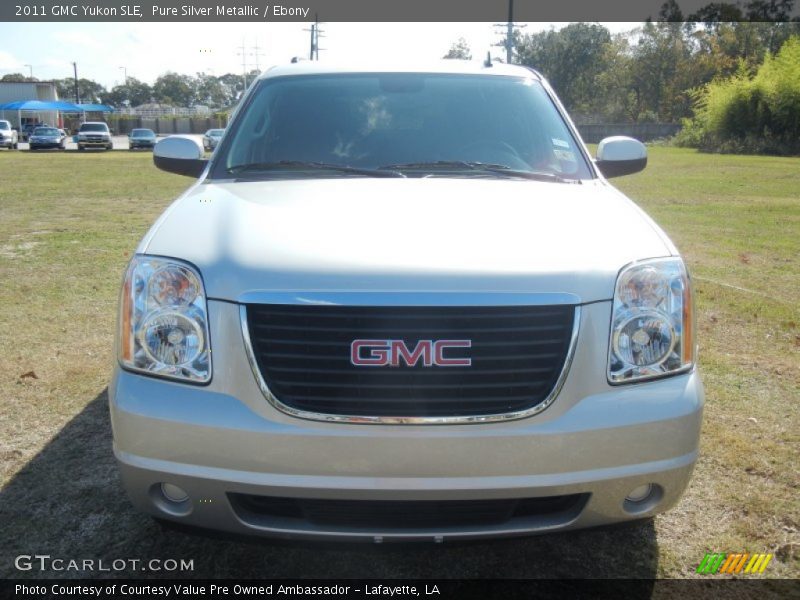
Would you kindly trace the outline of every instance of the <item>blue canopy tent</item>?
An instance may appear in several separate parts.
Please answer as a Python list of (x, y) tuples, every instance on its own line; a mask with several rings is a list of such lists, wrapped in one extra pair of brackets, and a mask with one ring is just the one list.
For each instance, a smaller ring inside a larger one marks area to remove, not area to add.
[(2, 111), (4, 120), (6, 111), (15, 111), (17, 114), (17, 123), (21, 128), (22, 122), (22, 112), (45, 113), (77, 113), (85, 115), (88, 112), (113, 112), (113, 108), (99, 104), (78, 104), (62, 101), (49, 101), (29, 100), (27, 101), (17, 101), (0, 105), (0, 111)]
[(84, 103), (76, 105), (84, 112), (104, 112), (102, 113), (114, 112), (114, 108), (101, 104), (87, 104)]

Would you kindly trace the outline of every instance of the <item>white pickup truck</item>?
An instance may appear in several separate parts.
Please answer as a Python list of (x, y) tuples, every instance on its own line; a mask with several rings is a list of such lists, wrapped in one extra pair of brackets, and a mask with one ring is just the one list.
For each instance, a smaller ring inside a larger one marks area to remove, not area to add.
[(80, 125), (77, 135), (75, 136), (77, 145), (79, 151), (83, 151), (88, 148), (98, 148), (106, 150), (113, 150), (113, 144), (110, 130), (108, 124), (104, 122), (85, 122)]
[(18, 148), (18, 132), (12, 128), (11, 123), (7, 120), (0, 120), (0, 146), (10, 150)]

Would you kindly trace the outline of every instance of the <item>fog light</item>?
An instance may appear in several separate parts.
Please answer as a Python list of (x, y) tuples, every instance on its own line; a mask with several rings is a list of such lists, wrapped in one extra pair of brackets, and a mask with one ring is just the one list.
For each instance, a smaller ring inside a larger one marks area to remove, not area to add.
[(161, 483), (161, 491), (165, 498), (176, 503), (181, 503), (188, 500), (188, 493), (178, 486), (170, 483)]
[(636, 503), (641, 502), (645, 500), (651, 495), (653, 488), (652, 484), (648, 483), (637, 487), (630, 491), (626, 498), (627, 501)]

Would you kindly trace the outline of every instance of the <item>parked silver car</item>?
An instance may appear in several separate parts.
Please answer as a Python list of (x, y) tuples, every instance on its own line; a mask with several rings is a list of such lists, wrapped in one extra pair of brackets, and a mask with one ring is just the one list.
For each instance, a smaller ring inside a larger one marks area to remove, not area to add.
[(31, 134), (28, 141), (29, 145), (29, 150), (32, 151), (43, 149), (53, 149), (66, 150), (66, 135), (63, 130), (53, 127), (37, 127)]
[(223, 129), (209, 129), (203, 136), (203, 146), (206, 151), (211, 151), (215, 149), (223, 135), (225, 130)]
[(250, 89), (211, 160), (192, 137), (168, 136), (153, 149), (157, 167), (200, 179), (168, 208), (142, 240), (123, 277), (115, 369), (109, 395), (116, 454), (125, 488), (136, 507), (162, 519), (238, 533), (354, 540), (436, 540), (532, 534), (643, 519), (674, 506), (687, 486), (697, 455), (704, 393), (695, 364), (695, 329), (690, 279), (678, 251), (659, 227), (606, 179), (644, 169), (647, 150), (632, 138), (606, 138), (593, 160), (548, 83), (536, 72), (519, 66), (448, 61), (387, 72), (303, 63), (268, 70)]

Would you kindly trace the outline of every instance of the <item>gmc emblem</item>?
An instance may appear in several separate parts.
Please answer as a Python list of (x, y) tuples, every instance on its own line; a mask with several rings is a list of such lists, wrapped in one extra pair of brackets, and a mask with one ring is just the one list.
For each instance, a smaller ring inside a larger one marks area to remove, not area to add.
[(419, 340), (412, 351), (403, 340), (392, 340), (361, 339), (351, 342), (351, 363), (355, 366), (367, 366), (380, 367), (384, 366), (399, 367), (402, 360), (410, 368), (421, 362), (424, 367), (436, 366), (443, 367), (460, 367), (471, 366), (471, 358), (444, 356), (447, 350), (455, 348), (470, 348), (472, 344), (471, 340)]

